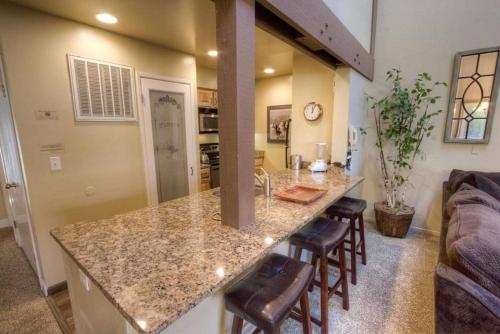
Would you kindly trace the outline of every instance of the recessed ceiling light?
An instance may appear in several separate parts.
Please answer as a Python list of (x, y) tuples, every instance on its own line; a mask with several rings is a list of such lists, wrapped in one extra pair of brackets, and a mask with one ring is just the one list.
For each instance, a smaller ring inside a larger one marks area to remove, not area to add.
[(209, 52), (208, 50), (208, 55), (212, 57), (217, 57), (218, 53), (218, 51), (216, 50), (210, 50)]
[(271, 74), (275, 72), (276, 71), (272, 68), (265, 68), (264, 71), (264, 73), (269, 74)]
[(118, 19), (114, 16), (110, 14), (106, 13), (99, 13), (101, 14), (97, 14), (96, 17), (99, 21), (104, 23), (107, 24), (116, 24), (118, 21)]

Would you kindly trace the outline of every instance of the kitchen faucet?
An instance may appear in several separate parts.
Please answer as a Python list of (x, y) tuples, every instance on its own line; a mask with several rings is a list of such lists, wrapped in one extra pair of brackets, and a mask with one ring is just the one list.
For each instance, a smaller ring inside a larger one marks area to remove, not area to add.
[(270, 175), (266, 172), (264, 168), (261, 167), (260, 169), (263, 173), (263, 175), (261, 176), (256, 173), (254, 175), (257, 180), (264, 189), (265, 195), (267, 197), (271, 197), (271, 180)]

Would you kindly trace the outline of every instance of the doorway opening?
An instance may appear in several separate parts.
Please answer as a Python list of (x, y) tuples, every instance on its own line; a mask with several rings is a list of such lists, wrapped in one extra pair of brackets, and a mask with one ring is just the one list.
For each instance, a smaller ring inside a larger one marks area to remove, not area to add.
[(0, 53), (0, 178), (1, 190), (6, 212), (6, 217), (9, 226), (13, 227), (16, 243), (22, 249), (27, 258), (39, 281), (40, 285), (45, 292), (46, 288), (43, 283), (35, 240), (32, 226), (30, 210), (25, 181), (25, 176), (23, 166), (21, 159), (20, 148), (16, 129), (11, 109), (6, 81), (2, 55)]

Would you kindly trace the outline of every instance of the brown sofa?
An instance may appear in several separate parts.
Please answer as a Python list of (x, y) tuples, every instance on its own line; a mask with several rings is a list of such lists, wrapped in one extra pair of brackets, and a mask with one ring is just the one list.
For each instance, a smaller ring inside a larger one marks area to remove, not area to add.
[(436, 333), (500, 333), (500, 173), (469, 172), (454, 170), (443, 186), (443, 215), (441, 231), (439, 262), (436, 269), (435, 278)]

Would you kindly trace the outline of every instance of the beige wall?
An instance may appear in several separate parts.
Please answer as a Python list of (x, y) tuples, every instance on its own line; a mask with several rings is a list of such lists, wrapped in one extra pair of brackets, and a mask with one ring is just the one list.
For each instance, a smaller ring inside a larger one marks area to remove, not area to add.
[[(70, 53), (133, 66), (138, 71), (196, 81), (195, 58), (91, 27), (5, 4), (0, 2), (0, 38), (5, 58), (7, 76), (13, 108), (19, 130), (31, 199), (34, 227), (40, 253), (43, 273), (46, 284), (50, 286), (65, 279), (59, 248), (49, 235), (50, 228), (82, 220), (93, 220), (146, 206), (146, 193), (140, 130), (138, 123), (75, 123), (69, 83), (66, 55)], [(61, 156), (63, 170), (55, 173), (49, 170), (49, 154), (40, 151), (40, 144), (64, 144), (64, 150), (56, 154)], [(56, 110), (59, 119), (54, 121), (35, 121), (35, 110)], [(94, 196), (85, 196), (85, 189), (90, 186), (96, 188)]]
[(197, 83), (198, 87), (213, 89), (217, 89), (217, 71), (218, 70), (209, 68), (198, 66), (196, 66)]
[[(331, 148), (333, 108), (333, 91), (334, 71), (308, 56), (295, 51), (293, 61), (292, 108), (291, 137), (291, 154), (301, 154), (304, 161), (312, 161), (316, 159), (316, 142), (324, 142), (328, 143), (328, 153)], [(314, 102), (322, 104), (323, 108), (323, 115), (319, 120), (313, 121), (307, 121), (302, 113), (305, 105), (310, 102)]]
[(7, 218), (7, 214), (4, 201), (3, 193), (0, 190), (0, 220), (6, 219)]
[(345, 67), (343, 68), (338, 68), (335, 72), (334, 99), (332, 133), (331, 161), (345, 163), (347, 152), (347, 148), (349, 120), (349, 108), (350, 86), (350, 68)]
[(292, 75), (281, 76), (256, 80), (255, 87), (255, 144), (256, 150), (265, 150), (264, 168), (269, 171), (273, 171), (285, 169), (285, 144), (267, 143), (267, 107), (271, 106), (292, 104)]
[[(413, 78), (419, 72), (428, 71), (435, 80), (447, 81), (451, 79), (453, 58), (456, 52), (500, 45), (500, 7), (497, 0), (470, 1), (466, 0), (444, 0), (440, 1), (428, 0), (417, 1), (409, 0), (388, 0), (379, 2), (379, 6), (375, 59), (375, 79), (368, 92), (376, 95), (385, 88), (384, 75), (389, 68), (398, 67), (402, 70), (405, 78)], [(487, 145), (444, 144), (443, 139), (446, 116), (446, 112), (437, 117), (435, 132), (423, 147), (426, 156), (425, 160), (417, 163), (412, 180), (413, 187), (408, 188), (408, 203), (416, 206), (415, 226), (434, 231), (439, 231), (441, 212), (441, 184), (453, 168), (481, 170), (494, 170), (499, 171), (500, 119), (499, 101), (497, 101), (496, 112), (492, 132), (491, 142)], [(373, 164), (366, 163), (363, 174), (367, 177), (364, 187), (364, 196), (371, 202), (382, 199), (378, 168), (373, 168)], [(376, 153), (371, 144), (372, 139), (368, 136), (365, 159), (376, 163)], [(442, 100), (437, 104), (438, 108), (447, 110), (448, 92), (444, 91)]]

